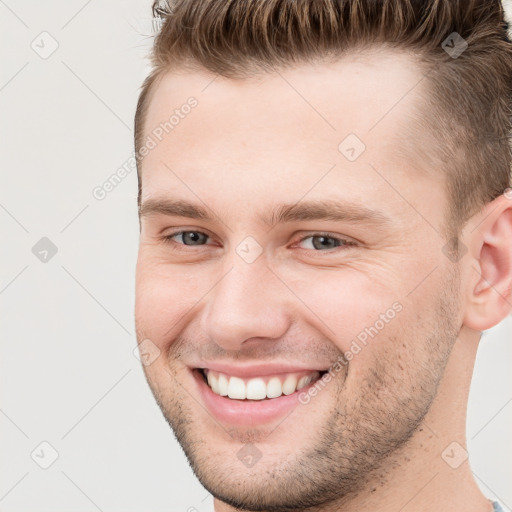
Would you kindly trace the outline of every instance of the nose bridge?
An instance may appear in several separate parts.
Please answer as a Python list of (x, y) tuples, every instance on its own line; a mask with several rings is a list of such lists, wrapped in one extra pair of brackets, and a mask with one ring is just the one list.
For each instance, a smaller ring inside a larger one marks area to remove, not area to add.
[(279, 281), (267, 267), (263, 256), (250, 263), (234, 253), (229, 263), (231, 266), (210, 292), (207, 306), (203, 312), (203, 332), (214, 342), (227, 350), (238, 350), (243, 342), (251, 338), (280, 338), (288, 328), (287, 314), (285, 308), (285, 302), (279, 298), (283, 291), (279, 286)]

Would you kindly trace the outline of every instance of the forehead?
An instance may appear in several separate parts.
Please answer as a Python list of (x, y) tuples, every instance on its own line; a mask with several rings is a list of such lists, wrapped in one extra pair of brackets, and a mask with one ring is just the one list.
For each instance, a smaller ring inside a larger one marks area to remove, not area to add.
[[(322, 185), (326, 187), (339, 186), (353, 198), (364, 199), (370, 185), (377, 192), (375, 180), (384, 191), (381, 174), (392, 175), (395, 180), (440, 180), (427, 174), (414, 154), (414, 147), (425, 144), (412, 138), (414, 115), (421, 110), (425, 89), (424, 76), (414, 57), (405, 52), (380, 51), (351, 53), (336, 61), (312, 63), (244, 79), (232, 80), (203, 71), (173, 71), (164, 75), (153, 91), (145, 122), (145, 138), (157, 142), (142, 162), (142, 198), (154, 196), (178, 177), (190, 190), (221, 187), (223, 193), (242, 196), (247, 192), (269, 198), (274, 191), (295, 190), (303, 194), (330, 169), (336, 169)], [(388, 191), (389, 200), (396, 200), (395, 196)]]
[[(261, 73), (242, 79), (230, 79), (201, 69), (193, 70), (179, 69), (167, 72), (155, 85), (146, 118), (146, 132), (168, 118), (174, 109), (178, 109), (192, 96), (198, 99), (203, 118), (212, 114), (216, 119), (230, 121), (234, 132), (239, 130), (236, 121), (243, 117), (246, 123), (249, 116), (257, 123), (262, 121), (270, 127), (287, 121), (278, 114), (289, 112), (296, 119), (308, 120), (314, 131), (321, 129), (338, 132), (338, 136), (345, 130), (358, 130), (361, 134), (372, 130), (393, 112), (393, 122), (402, 117), (405, 122), (406, 114), (418, 101), (418, 96), (424, 89), (423, 80), (424, 76), (419, 61), (413, 54), (403, 51), (391, 50), (382, 47), (351, 52), (334, 60), (317, 61), (285, 69), (277, 68), (271, 72)], [(389, 133), (389, 122), (385, 132)]]

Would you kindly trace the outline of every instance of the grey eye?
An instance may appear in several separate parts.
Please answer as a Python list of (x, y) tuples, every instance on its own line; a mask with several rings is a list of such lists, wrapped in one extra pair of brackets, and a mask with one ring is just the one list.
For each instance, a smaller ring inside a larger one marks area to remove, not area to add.
[(209, 235), (196, 231), (183, 231), (172, 236), (169, 238), (181, 237), (184, 245), (202, 245), (202, 243), (207, 241)]
[(317, 235), (313, 236), (308, 236), (301, 241), (302, 244), (306, 240), (311, 240), (310, 247), (305, 248), (311, 248), (319, 250), (324, 249), (331, 249), (339, 246), (344, 245), (343, 241), (339, 239), (333, 237), (322, 235)]

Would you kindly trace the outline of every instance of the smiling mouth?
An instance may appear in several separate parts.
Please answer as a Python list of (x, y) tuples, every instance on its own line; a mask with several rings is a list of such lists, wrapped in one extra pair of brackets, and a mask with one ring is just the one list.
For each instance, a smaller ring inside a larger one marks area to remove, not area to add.
[(320, 379), (329, 370), (321, 371), (306, 371), (275, 375), (271, 375), (246, 379), (228, 375), (220, 372), (205, 368), (197, 368), (194, 370), (199, 372), (204, 381), (215, 394), (234, 400), (251, 401), (257, 401), (270, 400), (281, 397), (283, 395), (289, 395)]

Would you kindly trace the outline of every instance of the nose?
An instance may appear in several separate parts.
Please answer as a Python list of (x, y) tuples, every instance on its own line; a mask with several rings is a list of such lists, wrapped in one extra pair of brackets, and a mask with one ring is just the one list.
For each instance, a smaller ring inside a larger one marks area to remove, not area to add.
[(209, 301), (203, 310), (202, 325), (202, 330), (210, 340), (226, 350), (240, 350), (243, 343), (254, 338), (277, 339), (285, 334), (290, 324), (290, 299), (283, 284), (266, 265), (263, 258), (249, 264), (240, 259), (236, 261), (236, 254), (231, 269), (225, 274), (208, 295)]

